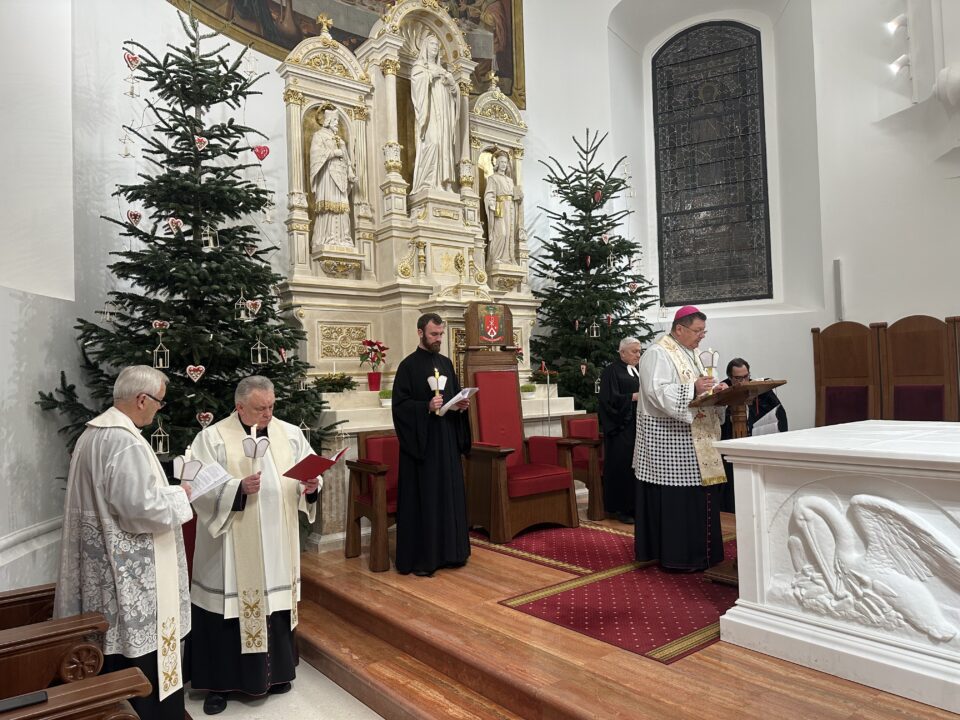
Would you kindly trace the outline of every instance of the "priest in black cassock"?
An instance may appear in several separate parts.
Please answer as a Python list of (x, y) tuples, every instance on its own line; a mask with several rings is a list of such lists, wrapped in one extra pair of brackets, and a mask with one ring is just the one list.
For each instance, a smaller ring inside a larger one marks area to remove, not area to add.
[(636, 434), (636, 411), (639, 386), (639, 374), (637, 368), (641, 353), (641, 342), (635, 337), (626, 337), (619, 344), (619, 357), (605, 368), (601, 376), (598, 413), (604, 441), (603, 487), (604, 509), (607, 514), (616, 516), (622, 523), (633, 524), (635, 504), (636, 479), (632, 466)]
[[(418, 348), (401, 362), (397, 370), (393, 389), (392, 414), (400, 448), (397, 520), (396, 567), (401, 574), (413, 573), (419, 576), (431, 576), (438, 568), (464, 566), (470, 553), (461, 455), (469, 452), (471, 442), (468, 416), (469, 400), (460, 401), (441, 417), (436, 412), (461, 389), (451, 361), (440, 353), (444, 327), (441, 317), (429, 312), (418, 319), (417, 326), (420, 340)], [(431, 384), (444, 384), (438, 396)]]

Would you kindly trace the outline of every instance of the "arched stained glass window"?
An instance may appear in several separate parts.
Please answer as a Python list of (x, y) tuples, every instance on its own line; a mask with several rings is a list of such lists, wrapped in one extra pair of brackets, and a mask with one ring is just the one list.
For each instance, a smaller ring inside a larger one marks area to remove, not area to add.
[(772, 297), (772, 283), (760, 31), (736, 22), (724, 21), (694, 25), (670, 39), (653, 57), (659, 267), (661, 301), (666, 305), (738, 301)]

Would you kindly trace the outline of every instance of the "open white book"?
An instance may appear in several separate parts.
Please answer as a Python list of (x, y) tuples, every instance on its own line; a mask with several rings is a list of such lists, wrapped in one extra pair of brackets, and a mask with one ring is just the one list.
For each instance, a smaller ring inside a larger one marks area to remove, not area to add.
[(760, 436), (779, 433), (778, 419), (776, 414), (779, 404), (756, 420), (752, 429), (752, 436)]
[(191, 502), (196, 500), (199, 497), (229, 481), (232, 477), (217, 463), (203, 465), (191, 482)]
[(438, 415), (442, 416), (452, 407), (463, 400), (468, 399), (478, 392), (478, 388), (473, 387), (463, 388), (463, 389), (442, 406), (438, 412)]

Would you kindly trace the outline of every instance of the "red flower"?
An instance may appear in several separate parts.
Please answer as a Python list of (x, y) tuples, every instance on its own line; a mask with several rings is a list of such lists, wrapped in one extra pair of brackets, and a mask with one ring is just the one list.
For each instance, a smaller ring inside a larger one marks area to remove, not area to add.
[(359, 354), (361, 367), (364, 362), (369, 363), (373, 371), (377, 371), (380, 365), (385, 362), (386, 351), (390, 349), (380, 341), (365, 339), (361, 341), (362, 348)]

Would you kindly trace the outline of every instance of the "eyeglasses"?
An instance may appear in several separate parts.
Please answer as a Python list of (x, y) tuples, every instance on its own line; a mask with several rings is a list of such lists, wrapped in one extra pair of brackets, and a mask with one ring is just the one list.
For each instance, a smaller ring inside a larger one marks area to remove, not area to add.
[(165, 401), (161, 400), (150, 394), (145, 392), (141, 394), (155, 401), (158, 405), (158, 409), (163, 409), (167, 404)]
[(731, 381), (735, 383), (750, 381), (751, 378), (749, 374), (744, 376), (731, 376)]

